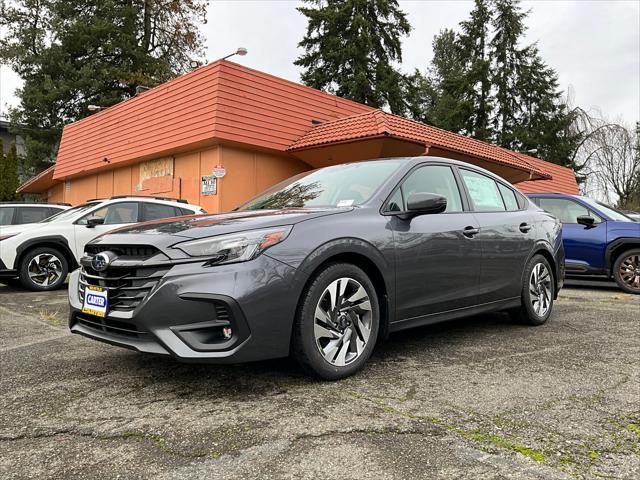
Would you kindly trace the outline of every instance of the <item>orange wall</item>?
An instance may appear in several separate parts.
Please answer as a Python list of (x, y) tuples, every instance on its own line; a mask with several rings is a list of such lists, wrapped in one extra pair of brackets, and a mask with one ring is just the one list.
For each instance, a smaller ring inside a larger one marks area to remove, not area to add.
[[(159, 177), (145, 181), (143, 185), (139, 185), (140, 164), (135, 164), (68, 180), (70, 187), (68, 189), (63, 181), (48, 192), (50, 202), (66, 202), (76, 205), (93, 198), (107, 198), (114, 195), (136, 195), (157, 196), (186, 199), (190, 203), (202, 206), (206, 211), (214, 213), (228, 211), (236, 207), (257, 193), (289, 177), (310, 169), (309, 165), (295, 158), (227, 145), (219, 145), (184, 154), (174, 154), (173, 178)], [(214, 167), (221, 163), (227, 170), (226, 176), (218, 180), (217, 195), (202, 196), (200, 192), (201, 176), (210, 175)]]

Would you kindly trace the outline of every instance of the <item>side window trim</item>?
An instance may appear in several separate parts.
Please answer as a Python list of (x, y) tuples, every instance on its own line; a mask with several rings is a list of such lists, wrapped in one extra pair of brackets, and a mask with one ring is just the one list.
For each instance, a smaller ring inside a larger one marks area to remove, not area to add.
[(403, 209), (406, 209), (406, 200), (404, 197), (404, 193), (402, 187), (403, 183), (419, 168), (431, 166), (442, 166), (450, 168), (453, 174), (459, 193), (462, 205), (462, 210), (458, 212), (444, 212), (441, 214), (454, 214), (467, 213), (471, 211), (466, 195), (466, 191), (461, 188), (461, 180), (458, 175), (458, 168), (456, 165), (440, 162), (423, 162), (411, 168), (398, 182), (391, 191), (382, 204), (380, 212), (383, 216), (394, 216), (406, 213), (406, 210), (400, 212), (388, 210), (388, 203), (395, 194), (397, 190), (400, 190), (403, 206), (402, 204)]

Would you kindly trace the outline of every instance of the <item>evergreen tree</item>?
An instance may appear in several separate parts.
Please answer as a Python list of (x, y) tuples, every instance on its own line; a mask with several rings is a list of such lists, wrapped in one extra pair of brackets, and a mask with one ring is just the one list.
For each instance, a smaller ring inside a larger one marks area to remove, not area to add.
[(4, 199), (6, 189), (5, 188), (5, 177), (4, 173), (5, 165), (5, 158), (3, 142), (0, 137), (0, 202)]
[(519, 110), (517, 114), (515, 127), (513, 131), (518, 148), (524, 151), (535, 150), (537, 156), (551, 162), (575, 168), (578, 166), (571, 164), (571, 160), (580, 136), (572, 132), (570, 127), (574, 120), (574, 116), (562, 100), (556, 72), (545, 63), (540, 56), (537, 47), (531, 46), (527, 50), (519, 68), (516, 86)]
[(464, 80), (466, 101), (470, 104), (471, 111), (464, 128), (467, 134), (475, 138), (486, 141), (490, 139), (491, 129), (489, 124), (492, 110), (491, 85), (491, 63), (488, 50), (489, 38), (489, 30), (491, 23), (491, 6), (489, 0), (475, 0), (475, 6), (471, 13), (469, 19), (460, 23), (461, 32), (458, 41), (465, 63), (465, 69)]
[(2, 192), (0, 197), (0, 201), (7, 201), (16, 200), (21, 196), (15, 192), (19, 186), (18, 169), (18, 157), (15, 142), (12, 142), (8, 151), (0, 168), (0, 181), (2, 185)]
[(524, 22), (526, 15), (514, 0), (495, 0), (493, 21), (494, 35), (490, 43), (491, 53), (493, 60), (493, 82), (495, 89), (495, 99), (496, 107), (493, 120), (495, 140), (501, 146), (515, 149), (519, 148), (515, 133), (518, 122), (519, 105), (518, 76), (523, 61), (529, 50), (519, 48), (519, 42), (526, 29)]
[(516, 0), (476, 0), (469, 19), (460, 23), (460, 33), (446, 29), (434, 37), (433, 48), (434, 56), (425, 81), (415, 74), (408, 77), (408, 111), (414, 118), (457, 133), (465, 134), (484, 141), (489, 141), (517, 151), (536, 150), (537, 157), (577, 169), (572, 163), (573, 154), (579, 142), (580, 134), (573, 126), (575, 114), (563, 101), (556, 72), (544, 62), (536, 45), (520, 46), (526, 29), (524, 23), (527, 13), (522, 12)]
[(468, 133), (466, 129), (469, 119), (472, 114), (472, 106), (467, 97), (468, 88), (465, 82), (466, 62), (465, 55), (459, 44), (456, 33), (450, 29), (445, 29), (435, 37), (432, 45), (434, 55), (429, 74), (436, 96), (432, 101), (433, 106), (429, 117), (433, 124), (446, 130), (458, 133)]
[(410, 25), (396, 0), (304, 0), (313, 6), (297, 8), (308, 20), (307, 33), (299, 45), (306, 51), (294, 63), (304, 68), (301, 78), (304, 84), (322, 90), (375, 107), (388, 107), (392, 112), (402, 114), (406, 110), (403, 94), (404, 77), (392, 63), (402, 61), (401, 38), (409, 33)]
[(405, 115), (417, 121), (429, 124), (435, 124), (436, 120), (432, 118), (439, 95), (436, 89), (436, 86), (430, 77), (422, 74), (417, 68), (413, 73), (405, 76), (404, 83)]
[(54, 158), (62, 127), (91, 113), (86, 108), (91, 104), (107, 107), (135, 95), (136, 85), (154, 86), (190, 69), (190, 59), (202, 53), (202, 40), (198, 32), (198, 24), (204, 20), (206, 0), (16, 0), (3, 6), (0, 15), (0, 30), (5, 32), (0, 39), (0, 62), (9, 64), (25, 83), (17, 92), (21, 105), (10, 112), (12, 130), (25, 138), (25, 164), (31, 172), (43, 167)]

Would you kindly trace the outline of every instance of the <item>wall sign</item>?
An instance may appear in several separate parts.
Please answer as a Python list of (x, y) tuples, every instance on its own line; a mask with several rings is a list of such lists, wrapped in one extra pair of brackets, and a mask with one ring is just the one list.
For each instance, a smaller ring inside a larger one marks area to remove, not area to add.
[(226, 175), (226, 171), (225, 167), (221, 164), (219, 164), (215, 166), (213, 170), (212, 175), (217, 178), (222, 178)]
[(174, 157), (166, 157), (143, 162), (139, 164), (139, 181), (141, 185), (146, 180), (152, 178), (166, 176), (173, 176), (174, 172)]
[(204, 196), (213, 195), (217, 195), (217, 179), (213, 174), (208, 176), (201, 176), (201, 194)]

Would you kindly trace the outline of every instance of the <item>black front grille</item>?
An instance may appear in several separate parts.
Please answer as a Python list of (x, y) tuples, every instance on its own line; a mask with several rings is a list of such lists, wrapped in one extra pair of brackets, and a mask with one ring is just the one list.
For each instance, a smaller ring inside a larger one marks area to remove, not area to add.
[(98, 272), (89, 267), (83, 266), (80, 271), (79, 284), (79, 293), (80, 301), (84, 303), (84, 292), (87, 285), (99, 286), (108, 290), (108, 310), (130, 311), (136, 308), (139, 303), (143, 301), (151, 290), (156, 286), (158, 282), (166, 273), (170, 267), (152, 267), (112, 268), (104, 272)]
[(92, 317), (87, 317), (81, 314), (77, 316), (77, 322), (86, 327), (95, 330), (118, 335), (136, 338), (142, 338), (147, 337), (148, 333), (139, 329), (135, 324), (129, 322), (109, 319), (91, 316)]
[(121, 258), (128, 258), (130, 257), (142, 259), (146, 259), (156, 255), (159, 251), (158, 249), (152, 246), (148, 246), (142, 245), (138, 246), (104, 245), (92, 245), (88, 244), (85, 248), (86, 253), (92, 256), (105, 251), (110, 251), (116, 254)]

